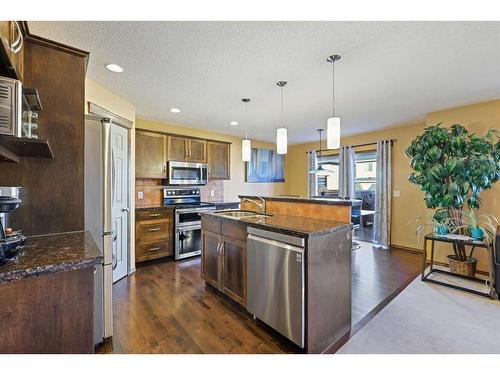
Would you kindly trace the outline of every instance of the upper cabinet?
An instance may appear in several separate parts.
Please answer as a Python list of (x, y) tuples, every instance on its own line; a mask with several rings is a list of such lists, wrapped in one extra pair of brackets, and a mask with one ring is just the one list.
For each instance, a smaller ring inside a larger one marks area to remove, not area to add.
[(23, 78), (24, 42), (21, 23), (16, 21), (0, 21), (0, 75), (22, 80)]
[(136, 178), (167, 178), (167, 167), (166, 136), (161, 134), (148, 132), (136, 131)]
[(208, 174), (208, 178), (214, 180), (230, 180), (230, 144), (221, 142), (211, 141), (207, 141), (207, 152)]
[(174, 136), (168, 136), (167, 148), (168, 150), (168, 160), (180, 161), (193, 162), (198, 162), (202, 163), (206, 162), (206, 141), (204, 140), (187, 138), (188, 137)]

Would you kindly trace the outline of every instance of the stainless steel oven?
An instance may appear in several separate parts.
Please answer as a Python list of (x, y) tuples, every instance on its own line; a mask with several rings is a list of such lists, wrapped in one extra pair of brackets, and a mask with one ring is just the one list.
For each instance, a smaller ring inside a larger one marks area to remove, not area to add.
[(199, 214), (200, 212), (208, 210), (215, 210), (215, 205), (208, 205), (200, 207), (201, 206), (187, 208), (175, 209), (175, 258), (176, 260), (198, 255), (201, 255), (201, 218)]
[(207, 174), (208, 169), (206, 163), (196, 163), (173, 161), (168, 161), (168, 181), (169, 185), (205, 185), (207, 182)]

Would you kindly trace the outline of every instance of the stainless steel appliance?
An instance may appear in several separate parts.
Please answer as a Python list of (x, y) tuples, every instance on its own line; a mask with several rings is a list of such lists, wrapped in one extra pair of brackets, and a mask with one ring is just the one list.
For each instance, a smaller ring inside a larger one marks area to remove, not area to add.
[(121, 169), (116, 168), (117, 160), (111, 140), (115, 127), (120, 127), (120, 122), (106, 118), (88, 115), (85, 121), (85, 145), (84, 149), (85, 165), (84, 179), (85, 183), (84, 193), (85, 197), (84, 213), (85, 217), (85, 230), (89, 231), (103, 254), (103, 262), (96, 267), (94, 282), (94, 335), (96, 344), (113, 335), (113, 272), (117, 265), (117, 247), (120, 239), (117, 240), (117, 236), (122, 234), (128, 237), (128, 233), (124, 233), (114, 222), (113, 205), (119, 195), (127, 199), (128, 191), (116, 190), (117, 182), (116, 171)]
[(201, 221), (200, 212), (208, 210), (215, 210), (215, 204), (201, 202), (200, 193), (200, 189), (196, 187), (191, 187), (187, 188), (165, 188), (163, 191), (164, 199), (163, 206), (172, 206), (174, 209), (174, 217), (175, 259), (177, 260), (202, 254), (201, 253)]
[(197, 163), (174, 161), (168, 161), (168, 181), (169, 185), (205, 185), (207, 182), (208, 168), (206, 163)]
[(305, 313), (305, 279), (304, 275), (305, 265), (304, 253), (305, 239), (250, 227), (248, 228), (247, 249), (247, 310), (256, 317), (283, 335), (302, 348), (304, 347)]
[(22, 85), (21, 81), (4, 77), (0, 77), (0, 134), (21, 137), (22, 133)]
[(19, 232), (21, 231), (8, 231), (8, 219), (7, 214), (18, 208), (21, 203), (21, 199), (19, 197), (20, 188), (16, 187), (0, 187), (0, 264), (2, 264), (13, 258), (22, 248), (27, 238)]

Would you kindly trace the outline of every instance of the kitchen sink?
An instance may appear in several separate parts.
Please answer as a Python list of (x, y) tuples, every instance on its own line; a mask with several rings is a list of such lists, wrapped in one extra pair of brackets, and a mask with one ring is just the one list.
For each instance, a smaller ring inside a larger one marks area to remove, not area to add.
[(260, 218), (272, 216), (270, 215), (265, 214), (249, 211), (245, 211), (240, 210), (236, 211), (223, 211), (215, 212), (218, 214), (222, 216), (224, 216), (238, 219), (251, 217), (254, 218)]

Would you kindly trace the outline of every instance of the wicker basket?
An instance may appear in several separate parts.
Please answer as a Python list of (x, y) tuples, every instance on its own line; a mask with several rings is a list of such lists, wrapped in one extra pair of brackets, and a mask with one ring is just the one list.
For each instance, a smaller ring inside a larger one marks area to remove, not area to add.
[(453, 273), (465, 276), (471, 277), (475, 277), (477, 259), (473, 257), (467, 257), (466, 261), (462, 261), (456, 260), (456, 255), (449, 255), (447, 256), (449, 263), (450, 271)]

